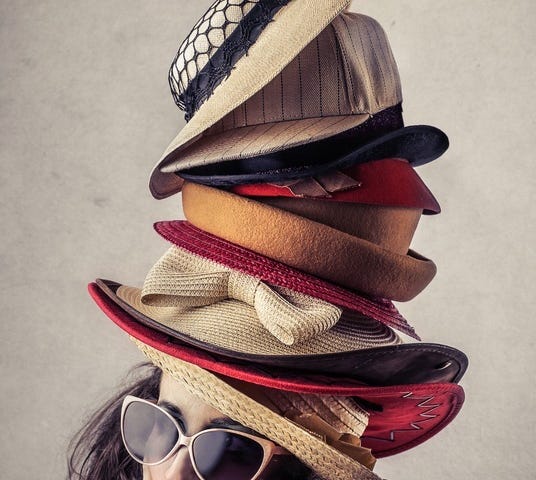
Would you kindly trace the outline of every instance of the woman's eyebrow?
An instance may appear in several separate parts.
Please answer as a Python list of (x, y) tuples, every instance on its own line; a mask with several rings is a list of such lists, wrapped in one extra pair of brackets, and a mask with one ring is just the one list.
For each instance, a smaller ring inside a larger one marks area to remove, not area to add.
[(252, 429), (243, 425), (239, 422), (235, 421), (229, 417), (221, 417), (219, 418), (213, 419), (208, 423), (206, 424), (206, 428), (229, 428), (251, 434), (256, 435), (260, 435)]
[(185, 429), (185, 424), (183, 415), (181, 411), (178, 406), (174, 404), (164, 400), (163, 401), (159, 401), (157, 405), (166, 409), (179, 423), (182, 428)]

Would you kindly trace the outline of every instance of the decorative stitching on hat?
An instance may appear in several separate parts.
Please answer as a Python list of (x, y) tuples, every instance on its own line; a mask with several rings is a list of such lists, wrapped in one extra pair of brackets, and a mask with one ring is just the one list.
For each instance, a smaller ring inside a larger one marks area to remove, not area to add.
[(298, 63), (299, 82), (299, 86), (300, 94), (299, 92), (300, 106), (300, 113), (302, 118), (304, 117), (303, 104), (303, 87), (302, 76), (301, 59), (301, 55), (300, 53), (297, 57)]
[(439, 416), (428, 413), (443, 405), (441, 403), (429, 405), (427, 404), (435, 398), (433, 395), (426, 397), (415, 397), (412, 392), (406, 392), (399, 398), (414, 400), (424, 400), (421, 402), (416, 404), (416, 406), (427, 410), (418, 414), (419, 417), (424, 417), (424, 419), (410, 422), (409, 426), (410, 428), (390, 430), (388, 438), (377, 437), (364, 435), (363, 438), (378, 440), (387, 440), (392, 442), (396, 442), (396, 434), (410, 431), (421, 430), (423, 429), (420, 424), (427, 422)]
[(323, 102), (322, 81), (322, 72), (321, 67), (320, 52), (319, 39), (320, 38), (316, 37), (316, 44), (317, 60), (319, 79), (319, 97), (320, 115), (322, 118), (323, 114)]

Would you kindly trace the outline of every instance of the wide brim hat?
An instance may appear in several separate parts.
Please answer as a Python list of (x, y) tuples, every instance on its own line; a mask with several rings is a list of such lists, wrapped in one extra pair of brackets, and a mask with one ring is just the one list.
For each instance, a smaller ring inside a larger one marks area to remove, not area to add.
[[(314, 142), (321, 142), (333, 153), (333, 143), (352, 147), (339, 152), (337, 161), (353, 163), (396, 156), (407, 159), (415, 165), (426, 163), (440, 156), (448, 147), (448, 138), (438, 129), (424, 125), (404, 127), (400, 105), (402, 99), (399, 75), (385, 32), (375, 20), (363, 15), (341, 11), (351, 2), (333, 0), (318, 2), (310, 0), (293, 0), (289, 2), (257, 2), (248, 13), (237, 14), (235, 29), (222, 33), (211, 24), (217, 13), (215, 6), (229, 3), (222, 0), (215, 3), (196, 25), (181, 47), (171, 67), (169, 80), (176, 103), (187, 112), (187, 124), (167, 148), (151, 174), (150, 189), (155, 198), (163, 198), (180, 191), (182, 184), (181, 172), (198, 176), (197, 168), (209, 167), (208, 175), (218, 175), (218, 171), (234, 161), (243, 160), (239, 165), (247, 169), (258, 166), (266, 174), (273, 173), (272, 165), (287, 161), (283, 152), (311, 154), (323, 150), (319, 148), (296, 152), (292, 149)], [(312, 169), (283, 169), (281, 164), (280, 173), (305, 176), (315, 173)], [(237, 175), (248, 174), (240, 180), (244, 183), (255, 178), (256, 173), (238, 170)], [(335, 137), (346, 132), (357, 138), (349, 142)], [(314, 161), (321, 170), (333, 167), (325, 162)], [(263, 3), (273, 3), (273, 9), (266, 10)], [(210, 40), (211, 34), (218, 38), (217, 45)], [(308, 157), (299, 157), (308, 167)]]
[(240, 369), (242, 365), (253, 364), (273, 374), (279, 372), (298, 374), (302, 372), (306, 375), (313, 373), (349, 378), (371, 385), (395, 385), (419, 383), (458, 383), (466, 370), (468, 361), (464, 353), (454, 348), (440, 344), (418, 343), (400, 344), (395, 336), (378, 335), (375, 343), (384, 345), (374, 347), (360, 331), (359, 325), (348, 325), (340, 337), (351, 343), (344, 348), (342, 341), (337, 345), (330, 346), (332, 353), (315, 353), (312, 345), (306, 346), (310, 353), (297, 353), (292, 347), (278, 348), (275, 339), (270, 341), (255, 317), (248, 317), (246, 309), (240, 320), (232, 317), (220, 318), (215, 316), (204, 318), (207, 314), (199, 311), (192, 326), (176, 312), (171, 312), (142, 304), (138, 290), (111, 281), (99, 279), (90, 287), (91, 295), (107, 315), (116, 323), (124, 322), (123, 318), (167, 335), (177, 347), (178, 352), (183, 347), (187, 349), (192, 347), (204, 352), (217, 363)]
[[(373, 387), (340, 376), (295, 374), (256, 365), (249, 362), (220, 361), (212, 354), (195, 347), (177, 342), (168, 335), (140, 323), (114, 302), (95, 284), (90, 284), (89, 291), (101, 309), (123, 330), (136, 340), (137, 345), (150, 360), (179, 381), (187, 381), (198, 397), (223, 413), (264, 435), (282, 445), (325, 478), (370, 478), (358, 476), (367, 472), (322, 442), (305, 442), (306, 453), (297, 446), (296, 439), (303, 443), (303, 429), (295, 424), (288, 431), (289, 421), (278, 416), (268, 409), (258, 408), (256, 403), (237, 394), (224, 381), (224, 376), (267, 387), (301, 393), (325, 394), (353, 397), (370, 413), (369, 422), (361, 439), (363, 446), (371, 448), (374, 456), (380, 458), (399, 453), (418, 445), (439, 432), (457, 415), (464, 401), (463, 389), (459, 385), (452, 383), (411, 384)], [(315, 451), (322, 452), (320, 459), (308, 449), (313, 444)], [(276, 424), (270, 422), (277, 418)]]
[(415, 330), (400, 313), (390, 300), (379, 298), (372, 298), (344, 288), (276, 261), (218, 237), (200, 229), (185, 221), (162, 221), (154, 224), (154, 228), (158, 234), (171, 243), (192, 253), (238, 271), (257, 278), (270, 285), (289, 288), (297, 292), (317, 298), (351, 311), (359, 312), (411, 337), (421, 340)]

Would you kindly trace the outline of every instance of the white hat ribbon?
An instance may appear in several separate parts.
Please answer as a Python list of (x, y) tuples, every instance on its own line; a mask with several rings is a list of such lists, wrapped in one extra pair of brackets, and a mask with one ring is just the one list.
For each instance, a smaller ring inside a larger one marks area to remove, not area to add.
[[(302, 342), (327, 330), (337, 323), (342, 313), (341, 309), (325, 301), (285, 289), (279, 291), (252, 276), (220, 266), (176, 247), (172, 247), (149, 272), (143, 286), (141, 299), (144, 304), (159, 307), (177, 307), (184, 310), (230, 300), (237, 300), (254, 307), (260, 322), (268, 331), (284, 344), (291, 345)], [(199, 271), (189, 271), (195, 266), (199, 266)], [(214, 271), (208, 271), (207, 266), (212, 267)]]

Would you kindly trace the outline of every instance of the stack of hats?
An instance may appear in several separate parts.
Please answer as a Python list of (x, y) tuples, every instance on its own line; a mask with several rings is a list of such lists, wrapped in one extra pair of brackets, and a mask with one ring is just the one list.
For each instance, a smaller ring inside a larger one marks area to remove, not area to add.
[(463, 389), (457, 384), (467, 368), (467, 356), (450, 346), (418, 342), (404, 343), (399, 333), (421, 340), (391, 301), (409, 301), (424, 290), (437, 272), (433, 262), (409, 248), (421, 215), (440, 213), (439, 204), (413, 168), (438, 158), (448, 148), (448, 137), (434, 126), (403, 126), (399, 73), (385, 33), (374, 19), (347, 11), (349, 0), (217, 0), (196, 24), (173, 60), (169, 78), (174, 100), (186, 113), (187, 124), (168, 148), (151, 175), (150, 188), (157, 199), (181, 192), (185, 220), (155, 223), (155, 231), (172, 245), (148, 273), (141, 289), (101, 279), (89, 285), (91, 294), (103, 311), (134, 339), (140, 349), (156, 364), (183, 383), (194, 394), (223, 413), (281, 444), (324, 479), (379, 478), (370, 471), (376, 458), (392, 455), (416, 446), (437, 433), (453, 419), (463, 404)]

